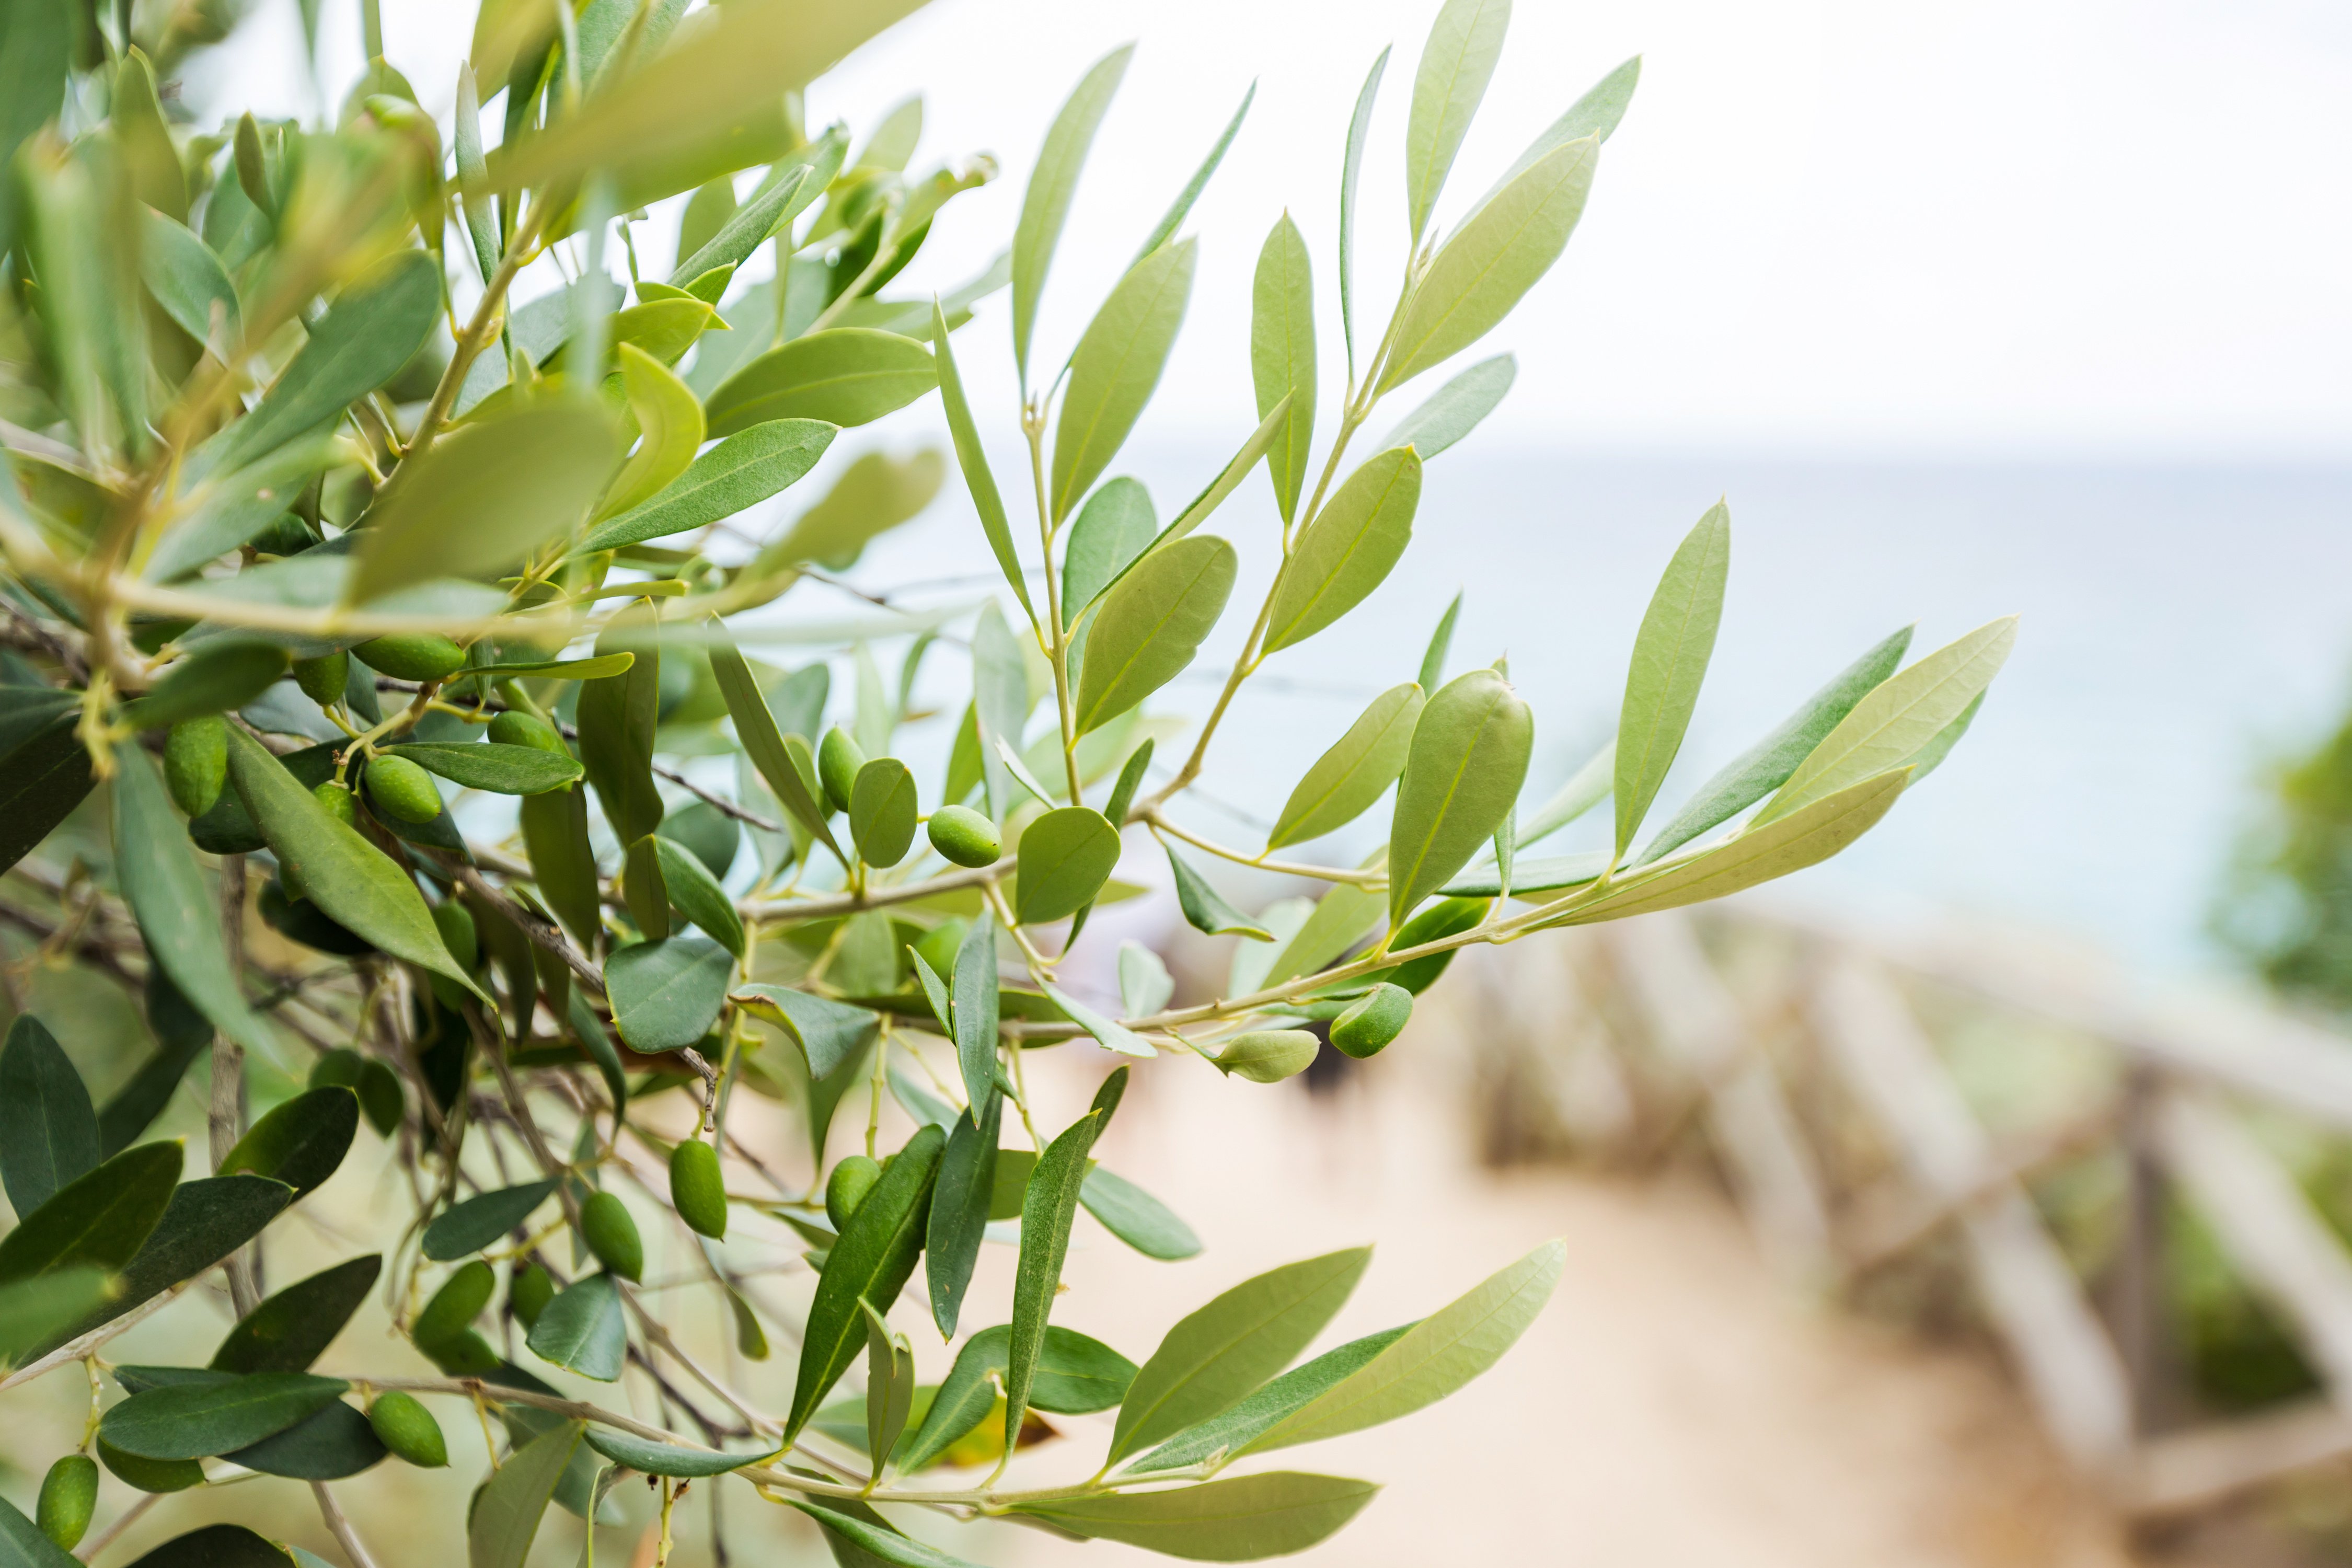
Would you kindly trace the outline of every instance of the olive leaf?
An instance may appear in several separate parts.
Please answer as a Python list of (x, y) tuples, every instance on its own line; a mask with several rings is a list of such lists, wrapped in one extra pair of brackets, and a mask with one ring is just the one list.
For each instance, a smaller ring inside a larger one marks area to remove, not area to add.
[(618, 947), (605, 962), (603, 973), (616, 1029), (632, 1049), (649, 1054), (696, 1047), (708, 1036), (725, 1003), (734, 968), (734, 955), (726, 946), (697, 937), (671, 937)]
[(1148, 1192), (1107, 1169), (1097, 1167), (1089, 1172), (1080, 1190), (1081, 1205), (1118, 1239), (1143, 1255), (1163, 1261), (1175, 1261), (1197, 1256), (1203, 1249), (1200, 1238), (1184, 1221)]
[(1511, 810), (1527, 771), (1534, 726), (1528, 707), (1498, 673), (1475, 669), (1450, 682), (1429, 700), (1419, 719), (1398, 789), (1390, 837), (1389, 920), (1398, 927), (1421, 900), (1448, 881), (1486, 844)]
[[(934, 299), (931, 325), (936, 373), (959, 466), (994, 558), (1024, 612), (1034, 616), (1027, 591), (1024, 574), (1014, 548), (1006, 510), (982, 447), (950, 342), (950, 327), (943, 309)], [(1037, 276), (1042, 283), (1043, 262)]]
[(1075, 349), (1054, 442), (1050, 486), (1050, 512), (1055, 521), (1066, 517), (1116, 457), (1156, 388), (1188, 305), (1198, 250), (1197, 240), (1186, 238), (1147, 254), (1129, 270), (1094, 317)]
[(1500, 56), (1511, 10), (1510, 0), (1445, 0), (1433, 24), (1417, 70), (1407, 132), (1405, 166), (1408, 215), (1412, 240), (1418, 244)]
[(533, 795), (567, 785), (584, 776), (582, 765), (572, 758), (530, 746), (485, 742), (473, 743), (409, 742), (384, 748), (384, 754), (403, 757), (462, 787), (515, 795)]
[(704, 451), (665, 487), (627, 510), (594, 525), (573, 550), (576, 554), (619, 549), (703, 527), (736, 514), (772, 498), (806, 475), (830, 446), (840, 426), (812, 419), (781, 419), (751, 425)]
[(321, 1271), (274, 1293), (241, 1318), (224, 1339), (208, 1364), (215, 1370), (235, 1373), (300, 1373), (308, 1370), (355, 1313), (380, 1276), (382, 1256), (371, 1253)]
[(1118, 832), (1097, 812), (1083, 806), (1066, 806), (1048, 811), (1030, 824), (1019, 843), (1013, 906), (1016, 918), (1022, 925), (1042, 924), (1068, 916), (1094, 899), (1117, 866), (1120, 846)]
[(1410, 682), (1383, 691), (1302, 777), (1284, 805), (1267, 838), (1268, 850), (1313, 839), (1344, 826), (1370, 807), (1403, 771), (1424, 700), (1423, 687)]
[(148, 289), (173, 322), (199, 342), (215, 350), (230, 350), (243, 340), (241, 311), (236, 290), (219, 258), (181, 222), (151, 208), (146, 211), (140, 254), (141, 276)]
[(710, 437), (727, 437), (763, 422), (809, 418), (844, 427), (866, 424), (913, 402), (936, 386), (939, 375), (932, 356), (914, 339), (870, 329), (835, 328), (805, 335), (762, 353), (739, 369), (710, 394), (704, 405)]
[(309, 326), (307, 340), (253, 410), (221, 437), (214, 467), (221, 471), (250, 463), (340, 415), (350, 404), (388, 382), (416, 352), (442, 318), (443, 287), (440, 270), (430, 254), (404, 249), (343, 287), (323, 316)]
[(911, 1275), (922, 1244), (933, 1182), (946, 1138), (938, 1127), (927, 1124), (917, 1131), (855, 1212), (831, 1249), (809, 1310), (797, 1377), (783, 1435), (788, 1441), (799, 1433), (867, 1341), (861, 1300), (892, 1304)]
[(490, 1475), (467, 1519), (468, 1568), (523, 1568), (541, 1519), (581, 1443), (583, 1428), (581, 1422), (568, 1421), (553, 1426), (521, 1446)]
[(984, 907), (967, 931), (955, 958), (952, 994), (958, 1060), (970, 1107), (984, 1106), (993, 1096), (997, 1065), (1001, 993), (996, 954), (996, 932), (993, 913)]
[(1042, 292), (1092, 142), (1131, 58), (1133, 44), (1113, 50), (1091, 67), (1054, 120), (1029, 184), (1016, 226), (1012, 255), (1013, 333), (1015, 357), (1024, 391), (1030, 344)]
[(420, 1247), (426, 1259), (450, 1261), (480, 1250), (520, 1226), (553, 1194), (557, 1184), (551, 1180), (515, 1185), (483, 1193), (455, 1204), (425, 1226)]
[(1501, 403), (1516, 378), (1516, 359), (1507, 353), (1477, 363), (1453, 378), (1412, 412), (1378, 444), (1383, 449), (1412, 446), (1423, 463), (1452, 447), (1476, 427)]
[[(989, 1218), (1004, 1100), (992, 1089), (973, 1104), (985, 1110), (951, 1117), (927, 1220), (925, 1256), (927, 1291), (933, 1320), (943, 1337), (954, 1334)], [(910, 1460), (906, 1468), (920, 1468)]]
[(1020, 1255), (1016, 1269), (1004, 1381), (1004, 1449), (1015, 1447), (1040, 1365), (1053, 1300), (1058, 1289), (1089, 1151), (1108, 1117), (1101, 1108), (1091, 1110), (1054, 1139), (1039, 1158), (1029, 1177), (1023, 1204)]
[(1291, 522), (1307, 473), (1313, 434), (1316, 395), (1316, 363), (1311, 270), (1304, 238), (1286, 211), (1271, 231), (1260, 253), (1254, 279), (1251, 353), (1258, 414), (1262, 420), (1286, 396), (1290, 405), (1282, 432), (1269, 448), (1267, 461), (1278, 508), (1286, 526)]
[(1339, 196), (1337, 269), (1342, 335), (1351, 384), (1356, 376), (1352, 320), (1354, 223), (1362, 157), (1369, 137), (1372, 113), (1391, 47), (1385, 45), (1370, 68), (1355, 102), (1346, 140)]
[(686, 472), (704, 441), (705, 430), (703, 410), (692, 392), (666, 364), (674, 355), (656, 356), (625, 336), (616, 342), (615, 354), (629, 405), (643, 435), (636, 451), (631, 455), (598, 505), (596, 515), (599, 520), (628, 511), (664, 489)]
[(1709, 510), (1677, 547), (1647, 608), (1634, 642), (1618, 726), (1614, 779), (1615, 850), (1622, 857), (1629, 847), (1680, 748), (1705, 678), (1719, 625), (1728, 567), (1730, 536), (1727, 509), (1720, 502)]
[(897, 758), (878, 757), (866, 763), (856, 775), (849, 813), (852, 836), (861, 858), (869, 866), (887, 868), (904, 859), (913, 842), (919, 807), (912, 773)]
[(608, 1274), (597, 1271), (562, 1289), (541, 1310), (526, 1341), (533, 1353), (553, 1364), (599, 1381), (616, 1382), (625, 1363), (625, 1317), (617, 1282)]
[(33, 1014), (20, 1014), (10, 1026), (0, 1056), (0, 1182), (18, 1216), (29, 1215), (53, 1197), (58, 1189), (85, 1174), (100, 1163), (99, 1119), (82, 1079), (49, 1030)]
[(1117, 1541), (1181, 1558), (1220, 1562), (1254, 1559), (1304, 1551), (1334, 1534), (1371, 1501), (1381, 1488), (1375, 1482), (1277, 1470), (1160, 1490), (1109, 1492), (1014, 1505), (1014, 1511), (1034, 1517), (1059, 1530), (1087, 1538)]
[(1234, 933), (1264, 942), (1274, 941), (1273, 934), (1234, 908), (1171, 845), (1163, 842), (1177, 891), (1180, 907), (1189, 925), (1209, 935)]
[(222, 1156), (215, 1169), (223, 1175), (247, 1172), (286, 1184), (299, 1199), (324, 1183), (340, 1165), (356, 1133), (360, 1110), (358, 1096), (347, 1087), (329, 1086), (306, 1090), (278, 1105), (261, 1118)]
[(1409, 543), (1421, 489), (1422, 459), (1409, 447), (1381, 452), (1352, 472), (1300, 534), (1277, 580), (1268, 612), (1264, 647), (1270, 653), (1303, 641), (1350, 611), (1383, 582)]

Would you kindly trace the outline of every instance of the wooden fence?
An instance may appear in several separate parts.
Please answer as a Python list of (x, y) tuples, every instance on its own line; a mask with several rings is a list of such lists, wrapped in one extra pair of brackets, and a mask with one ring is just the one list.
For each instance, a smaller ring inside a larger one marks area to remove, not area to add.
[[(2248, 1115), (2284, 1115), (2352, 1137), (2352, 1039), (2255, 1004), (2150, 993), (2071, 956), (1944, 934), (1905, 939), (1722, 910), (1654, 915), (1466, 958), (1460, 1001), (1517, 1043), (1487, 1064), (1491, 1152), (1507, 1160), (1547, 1135), (1641, 1161), (1696, 1128), (1704, 1133), (1763, 1253), (1786, 1279), (1811, 1291), (1847, 1291), (1935, 1247), (1959, 1259), (1980, 1310), (2057, 1447), (2133, 1515), (2188, 1513), (2296, 1470), (2352, 1456), (2352, 1251), (2249, 1125)], [(2165, 1331), (2163, 1204), (2175, 1194), (2204, 1220), (2238, 1275), (2269, 1304), (2326, 1391), (2318, 1397), (2243, 1416), (2200, 1419), (2184, 1398)], [(1985, 1027), (2066, 1033), (2112, 1056), (2103, 1088), (2085, 1103), (2027, 1130), (1996, 1137), (1972, 1105), (1928, 1022), (1958, 1008)], [(2099, 1281), (2083, 1279), (2027, 1187), (2041, 1173), (2101, 1153), (2122, 1165), (2121, 1237)], [(1551, 1107), (1549, 1133), (1530, 1129), (1535, 1105)], [(1845, 1146), (1860, 1139), (1875, 1153), (1858, 1164)]]

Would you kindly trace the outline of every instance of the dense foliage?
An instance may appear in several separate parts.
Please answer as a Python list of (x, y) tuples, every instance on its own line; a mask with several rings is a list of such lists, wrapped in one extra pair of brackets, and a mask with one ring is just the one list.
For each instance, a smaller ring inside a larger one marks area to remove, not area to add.
[[(1281, 1080), (1330, 1044), (1359, 1058), (1388, 1047), (1456, 948), (1715, 898), (1820, 861), (1869, 829), (1958, 739), (2013, 635), (1999, 621), (1904, 668), (1907, 630), (1874, 647), (1642, 839), (1700, 691), (1727, 582), (1728, 514), (1708, 510), (1670, 560), (1633, 647), (1616, 741), (1523, 813), (1535, 719), (1500, 662), (1447, 677), (1454, 619), (1300, 779), (1263, 849), (1223, 847), (1185, 824), (1221, 723), (1255, 670), (1362, 605), (1408, 550), (1425, 470), (1503, 398), (1508, 355), (1461, 369), (1378, 440), (1360, 439), (1391, 395), (1486, 339), (1563, 251), (1639, 70), (1612, 71), (1444, 227), (1440, 197), (1502, 47), (1507, 0), (1445, 0), (1411, 88), (1405, 175), (1411, 259), (1382, 324), (1360, 332), (1349, 228), (1384, 51), (1346, 130), (1336, 263), (1341, 395), (1318, 373), (1313, 247), (1286, 216), (1257, 257), (1246, 439), (1171, 521), (1114, 465), (1160, 379), (1201, 258), (1185, 219), (1243, 121), (1237, 113), (1074, 345), (1035, 342), (1039, 299), (1129, 49), (1097, 63), (1052, 122), (1006, 255), (948, 299), (885, 292), (992, 163), (908, 174), (919, 104), (856, 136), (801, 126), (798, 91), (909, 1), (485, 0), (446, 123), (379, 55), (329, 122), (175, 121), (173, 62), (226, 31), (227, 11), (18, 0), (0, 10), (1, 252), (1, 860), (11, 931), (141, 995), (153, 1053), (97, 1104), (80, 1020), (20, 1013), (0, 1057), (0, 1172), (18, 1223), (0, 1242), (0, 1345), (13, 1385), (83, 1361), (93, 1390), (91, 1429), (44, 1483), (35, 1521), (0, 1502), (0, 1558), (57, 1564), (93, 1523), (100, 1470), (155, 1495), (256, 1474), (306, 1481), (347, 1557), (369, 1557), (327, 1485), (382, 1462), (466, 1463), (477, 1410), (492, 1462), (465, 1523), (473, 1568), (520, 1568), (551, 1501), (585, 1517), (623, 1474), (653, 1479), (663, 1510), (694, 1479), (730, 1474), (818, 1521), (843, 1563), (960, 1562), (908, 1531), (985, 1515), (1215, 1561), (1297, 1551), (1346, 1524), (1375, 1486), (1256, 1461), (1413, 1412), (1490, 1367), (1543, 1306), (1565, 1260), (1545, 1245), (1421, 1320), (1300, 1360), (1368, 1265), (1363, 1248), (1288, 1264), (1201, 1305), (1140, 1363), (1051, 1321), (1077, 1210), (1155, 1259), (1201, 1250), (1171, 1208), (1090, 1157), (1134, 1071)], [(855, 692), (836, 700), (826, 658), (787, 671), (740, 651), (777, 624), (765, 607), (922, 510), (949, 474), (941, 455), (861, 454), (784, 530), (755, 510), (811, 473), (840, 437), (938, 393), (971, 525), (1003, 567), (1003, 599), (830, 649)], [(1152, 952), (1123, 948), (1118, 1003), (1071, 994), (1056, 967), (1146, 842), (1164, 854), (1186, 920), (1241, 943), (1228, 994), (1179, 1000)], [(409, 1214), (382, 1247), (267, 1293), (269, 1231), (358, 1144), (394, 1163)], [(650, 1222), (678, 1226), (757, 1377), (738, 1387), (680, 1348), (642, 1284)], [(1027, 479), (984, 447), (957, 367), (975, 305), (1007, 286)], [(1150, 706), (1226, 613), (1244, 549), (1280, 563), (1217, 701), (1193, 733)], [(238, 1320), (205, 1367), (112, 1364), (110, 1337), (217, 1278)], [(1116, 1412), (1108, 1454), (1045, 1489), (999, 1488), (1034, 1412)], [(970, 655), (944, 779), (921, 779), (896, 754), (927, 653)], [(1037, 1125), (1024, 1057), (1082, 1044), (1120, 1063), (1072, 1125)], [(747, 1286), (727, 1237), (790, 1230), (808, 1250), (789, 1315)], [(372, 1365), (335, 1335), (376, 1290), (439, 1377)], [(1201, 869), (1217, 859), (1291, 874), (1321, 896), (1244, 912)], [(170, 1562), (282, 1563), (285, 1550), (219, 1523), (175, 1542)], [(209, 1088), (206, 1155), (145, 1136), (186, 1079)], [(1358, 865), (1320, 864), (1312, 846), (1390, 800), (1385, 851)], [(1262, 467), (1280, 531), (1229, 540), (1211, 525)], [(740, 1133), (746, 1095), (791, 1108), (805, 1146), (755, 1146)], [(1607, 799), (1614, 833), (1598, 854), (1530, 852)], [(980, 1248), (1001, 1237), (1019, 1250), (1009, 1302), (970, 1291)], [(637, 224), (659, 202), (679, 203), (677, 260), (657, 279)], [(942, 1383), (917, 1384), (908, 1323), (961, 1341)], [(596, 1399), (625, 1374), (657, 1387), (665, 1427)], [(838, 1156), (830, 1123), (864, 1102), (864, 1142)], [(880, 1147), (886, 1099), (918, 1130)]]

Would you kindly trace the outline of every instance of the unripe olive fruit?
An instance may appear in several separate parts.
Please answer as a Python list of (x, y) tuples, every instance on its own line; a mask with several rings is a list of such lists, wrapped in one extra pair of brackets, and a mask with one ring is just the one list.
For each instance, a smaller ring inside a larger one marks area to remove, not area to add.
[(170, 795), (181, 810), (192, 817), (206, 813), (217, 800), (226, 779), (226, 721), (217, 714), (174, 724), (167, 734), (164, 750), (164, 772)]
[(817, 758), (820, 782), (830, 805), (835, 811), (848, 810), (856, 775), (868, 760), (848, 732), (836, 725), (823, 737)]
[(528, 1329), (535, 1325), (540, 1316), (556, 1293), (552, 1278), (545, 1267), (533, 1263), (514, 1272), (509, 1282), (509, 1306), (513, 1314)]
[(442, 800), (428, 773), (414, 762), (398, 756), (378, 755), (367, 763), (365, 781), (371, 802), (402, 821), (416, 824), (432, 823), (442, 812)]
[(843, 1158), (834, 1168), (826, 1184), (825, 1203), (826, 1214), (837, 1231), (845, 1229), (882, 1174), (881, 1165), (870, 1156), (860, 1154)]
[(42, 1533), (62, 1549), (70, 1551), (84, 1535), (93, 1514), (99, 1480), (98, 1464), (86, 1455), (76, 1453), (61, 1457), (50, 1467), (39, 1489), (36, 1520)]
[(634, 1281), (642, 1279), (643, 1247), (636, 1226), (625, 1204), (614, 1194), (600, 1191), (592, 1194), (582, 1205), (581, 1225), (582, 1236), (592, 1254), (610, 1271)]
[(395, 679), (423, 682), (440, 681), (465, 665), (466, 653), (453, 639), (436, 634), (404, 634), (382, 637), (358, 645), (352, 650), (369, 668)]
[(983, 814), (961, 805), (944, 805), (932, 814), (926, 826), (932, 847), (950, 862), (971, 868), (992, 865), (1002, 856), (1002, 842), (993, 823)]
[(453, 1341), (468, 1329), (488, 1302), (495, 1285), (495, 1276), (488, 1263), (478, 1258), (461, 1267), (441, 1286), (412, 1324), (411, 1336), (414, 1342), (429, 1352), (437, 1345)]
[(345, 651), (338, 650), (318, 658), (295, 660), (291, 668), (300, 690), (323, 708), (343, 700), (346, 694), (350, 656)]
[(356, 805), (352, 792), (332, 780), (327, 780), (315, 786), (311, 792), (313, 798), (328, 815), (347, 826), (354, 826), (356, 821)]
[(521, 745), (565, 756), (570, 755), (556, 731), (549, 725), (533, 715), (517, 710), (508, 710), (494, 716), (488, 729), (488, 739), (494, 743)]
[(1399, 985), (1382, 982), (1340, 1014), (1330, 1026), (1330, 1041), (1335, 1047), (1351, 1058), (1363, 1058), (1374, 1056), (1398, 1037), (1412, 1016), (1413, 1000), (1412, 993)]
[(1269, 1030), (1247, 1032), (1228, 1041), (1215, 1060), (1223, 1070), (1259, 1083), (1274, 1083), (1302, 1071), (1312, 1062), (1320, 1048), (1318, 1037), (1306, 1030)]
[(421, 1468), (443, 1468), (449, 1462), (444, 1436), (435, 1418), (420, 1401), (405, 1392), (389, 1391), (379, 1394), (368, 1410), (368, 1419), (376, 1435), (389, 1451), (409, 1463)]
[(724, 1237), (727, 1221), (727, 1203), (718, 1152), (711, 1145), (695, 1138), (677, 1144), (669, 1160), (669, 1181), (674, 1207), (682, 1220), (698, 1234), (716, 1239)]
[(97, 1457), (108, 1470), (136, 1489), (152, 1493), (170, 1493), (203, 1484), (204, 1473), (201, 1464), (194, 1459), (153, 1459), (123, 1452), (101, 1436), (96, 1442)]
[(479, 952), (475, 922), (469, 910), (457, 899), (447, 899), (432, 906), (431, 913), (445, 947), (460, 966), (470, 972), (478, 961)]

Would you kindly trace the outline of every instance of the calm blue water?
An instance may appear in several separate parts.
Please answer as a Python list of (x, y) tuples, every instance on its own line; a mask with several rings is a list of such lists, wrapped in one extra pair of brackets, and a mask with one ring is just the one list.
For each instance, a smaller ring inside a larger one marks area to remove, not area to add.
[[(2209, 967), (2224, 962), (2203, 932), (2206, 910), (2265, 760), (2327, 728), (2352, 680), (2352, 469), (1778, 462), (1745, 458), (1624, 458), (1483, 449), (1475, 440), (1432, 463), (1412, 550), (1365, 610), (1268, 664), (1212, 753), (1212, 788), (1244, 814), (1269, 819), (1300, 772), (1375, 691), (1412, 676), (1430, 629), (1457, 587), (1469, 586), (1451, 670), (1509, 655), (1514, 679), (1538, 709), (1538, 748), (1528, 804), (1540, 800), (1605, 734), (1618, 703), (1627, 647), (1656, 575), (1681, 534), (1722, 493), (1735, 521), (1729, 600), (1708, 686), (1657, 816), (1876, 638), (1916, 618), (1915, 656), (2004, 612), (2024, 616), (2016, 654), (1955, 758), (1855, 849), (1790, 887), (1805, 899), (1853, 898), (1894, 910), (1947, 908), (2021, 921), (2093, 940), (2148, 968)], [(1244, 574), (1226, 626), (1159, 707), (1203, 711), (1271, 569), (1272, 509), (1257, 478), (1213, 525), (1244, 547)], [(954, 485), (928, 517), (872, 551), (853, 575), (872, 586), (982, 565), (977, 528)], [(1167, 515), (1215, 468), (1216, 452), (1146, 448), (1131, 461)], [(1255, 844), (1244, 821), (1203, 805), (1197, 826), (1220, 838)]]

